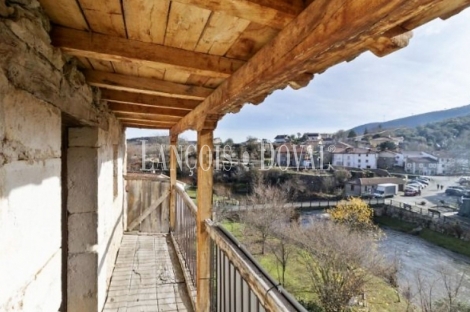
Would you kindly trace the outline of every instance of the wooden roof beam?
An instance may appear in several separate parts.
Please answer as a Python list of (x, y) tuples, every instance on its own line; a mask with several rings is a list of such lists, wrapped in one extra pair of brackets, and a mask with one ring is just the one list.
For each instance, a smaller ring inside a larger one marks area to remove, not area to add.
[(212, 11), (221, 12), (263, 25), (276, 29), (282, 29), (290, 23), (305, 7), (304, 2), (301, 0), (292, 1), (282, 0), (239, 0), (235, 1), (231, 0), (213, 0), (209, 1), (205, 0), (172, 0), (181, 3), (195, 6)]
[(117, 119), (123, 119), (137, 121), (142, 121), (158, 123), (162, 124), (173, 125), (178, 122), (181, 118), (168, 116), (159, 116), (149, 115), (137, 113), (127, 113), (118, 112), (114, 113)]
[(187, 112), (197, 107), (197, 105), (202, 101), (184, 99), (165, 97), (121, 91), (110, 90), (106, 89), (101, 89), (101, 97), (103, 100), (115, 102), (120, 103), (125, 103), (158, 108), (166, 108), (176, 110), (182, 110)]
[(453, 0), (451, 1), (440, 1), (434, 6), (413, 17), (402, 24), (402, 27), (408, 30), (412, 30), (416, 28), (437, 18), (446, 19), (460, 12), (466, 8), (470, 7), (470, 0)]
[(52, 41), (53, 45), (58, 47), (68, 54), (79, 57), (83, 57), (116, 62), (128, 62), (158, 68), (171, 68), (180, 69), (190, 73), (206, 76), (220, 78), (227, 78), (245, 63), (243, 61), (170, 47), (157, 44), (144, 42), (83, 31), (60, 27), (54, 27), (51, 34)]
[(203, 87), (187, 85), (156, 79), (123, 75), (107, 72), (89, 70), (85, 70), (84, 74), (88, 83), (93, 86), (114, 90), (149, 94), (153, 95), (197, 100), (203, 100), (213, 92), (213, 89)]
[(383, 57), (392, 53), (408, 46), (410, 40), (413, 36), (413, 34), (411, 31), (392, 37), (381, 36), (375, 40), (371, 39), (371, 43), (368, 49), (378, 57)]
[[(309, 61), (319, 61), (328, 67), (329, 61), (332, 66), (351, 57), (348, 51), (349, 47), (364, 43), (369, 38), (376, 38), (382, 34), (443, 0), (376, 0), (372, 1), (358, 0), (315, 0), (294, 20), (280, 32), (278, 36), (266, 45), (241, 68), (225, 81), (207, 98), (194, 110), (171, 129), (172, 136), (188, 129), (198, 129), (198, 120), (209, 114), (218, 113), (229, 110), (231, 106), (237, 105), (258, 94), (267, 88), (277, 86), (305, 71)], [(358, 51), (352, 48), (351, 55), (357, 55)]]
[(122, 103), (108, 102), (108, 108), (114, 112), (119, 113), (135, 113), (158, 116), (167, 116), (176, 117), (180, 118), (185, 116), (189, 111), (171, 109), (154, 107), (142, 106), (132, 104)]

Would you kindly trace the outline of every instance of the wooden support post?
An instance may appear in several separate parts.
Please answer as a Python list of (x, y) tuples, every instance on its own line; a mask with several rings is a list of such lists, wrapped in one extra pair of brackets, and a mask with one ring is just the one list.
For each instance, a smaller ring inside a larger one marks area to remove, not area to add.
[(198, 133), (197, 186), (197, 200), (198, 202), (197, 219), (197, 289), (196, 312), (209, 312), (210, 306), (210, 237), (206, 230), (206, 225), (205, 220), (210, 219), (212, 214), (213, 182), (213, 162), (212, 158), (213, 144), (213, 130), (202, 129)]
[(170, 136), (170, 191), (171, 189), (170, 198), (170, 231), (174, 231), (175, 227), (176, 213), (176, 191), (177, 169), (177, 163), (176, 159), (177, 147), (177, 142), (178, 136)]

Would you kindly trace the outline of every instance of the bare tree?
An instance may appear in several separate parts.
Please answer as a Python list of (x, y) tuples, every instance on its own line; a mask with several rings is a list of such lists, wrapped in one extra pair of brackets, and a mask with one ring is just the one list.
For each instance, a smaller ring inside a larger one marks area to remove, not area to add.
[(288, 236), (292, 229), (293, 224), (285, 224), (280, 226), (276, 231), (274, 235), (277, 236), (268, 242), (268, 247), (269, 249), (276, 259), (276, 268), (280, 283), (285, 287), (285, 275), (288, 264), (295, 251), (295, 247), (292, 243)]
[(366, 284), (373, 275), (383, 275), (383, 271), (387, 268), (387, 264), (377, 251), (377, 242), (372, 236), (362, 232), (353, 231), (345, 225), (332, 222), (317, 222), (307, 228), (299, 228), (290, 236), (299, 243), (300, 258), (308, 273), (309, 285), (310, 291), (317, 295), (324, 311), (331, 312), (344, 311), (352, 298), (361, 294)]
[(247, 200), (250, 205), (247, 208), (246, 212), (242, 214), (242, 220), (246, 225), (247, 230), (249, 230), (253, 232), (261, 246), (261, 254), (265, 253), (267, 240), (272, 234), (276, 228), (289, 221), (293, 214), (293, 210), (291, 207), (287, 207), (288, 197), (285, 191), (275, 186), (265, 185), (260, 176), (254, 176), (254, 185), (252, 193)]

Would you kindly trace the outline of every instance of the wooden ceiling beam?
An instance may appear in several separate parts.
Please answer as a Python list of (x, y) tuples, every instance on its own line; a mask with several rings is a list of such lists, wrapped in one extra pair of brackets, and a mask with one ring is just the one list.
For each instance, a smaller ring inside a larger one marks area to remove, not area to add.
[(425, 10), (420, 14), (418, 14), (404, 23), (403, 22), (402, 27), (408, 30), (412, 30), (416, 28), (437, 18), (446, 19), (460, 12), (466, 8), (470, 7), (470, 0), (453, 0), (451, 1), (442, 1), (438, 2), (435, 6), (431, 7), (427, 10)]
[(157, 96), (130, 92), (110, 90), (106, 89), (101, 89), (101, 97), (103, 100), (115, 102), (120, 103), (126, 103), (144, 106), (173, 109), (176, 110), (180, 110), (189, 111), (197, 107), (201, 101), (185, 99), (174, 98)]
[(114, 90), (149, 94), (153, 95), (197, 100), (203, 100), (213, 92), (213, 89), (202, 87), (182, 84), (156, 79), (124, 75), (101, 71), (85, 70), (84, 73), (88, 83), (93, 86)]
[(159, 68), (169, 68), (180, 69), (190, 73), (211, 77), (224, 78), (228, 77), (244, 64), (243, 61), (170, 47), (157, 44), (144, 42), (83, 31), (60, 27), (54, 27), (51, 33), (52, 43), (70, 55), (114, 62), (129, 62), (138, 65), (142, 65)]
[(162, 116), (169, 116), (176, 117), (180, 118), (185, 116), (189, 111), (164, 108), (142, 106), (131, 104), (124, 103), (108, 102), (108, 108), (114, 112), (119, 113), (137, 113), (149, 115)]
[(124, 127), (131, 128), (147, 129), (154, 130), (167, 130), (172, 128), (166, 125), (151, 125), (143, 123), (139, 123), (127, 121), (125, 122), (121, 121), (121, 123)]
[(377, 56), (379, 57), (383, 57), (388, 55), (399, 50), (408, 46), (409, 42), (413, 35), (414, 34), (410, 31), (403, 34), (392, 37), (381, 36), (375, 40), (371, 39), (371, 43), (369, 46), (369, 50)]
[[(320, 61), (327, 68), (336, 64), (341, 60), (347, 60), (353, 55), (357, 55), (358, 51), (354, 49), (349, 53), (349, 47), (364, 44), (368, 38), (375, 38), (395, 27), (444, 0), (376, 0), (372, 1), (358, 0), (315, 0), (294, 20), (280, 32), (278, 36), (266, 45), (241, 68), (225, 81), (207, 98), (195, 109), (172, 128), (171, 134), (175, 135), (189, 129), (198, 129), (200, 119), (209, 114), (215, 114), (230, 110), (230, 106), (237, 106), (268, 88), (277, 86), (297, 76), (304, 71), (307, 64), (311, 61)], [(315, 75), (316, 71), (309, 71)]]
[(143, 121), (154, 122), (173, 125), (181, 119), (181, 118), (177, 117), (167, 116), (161, 116), (151, 115), (136, 113), (131, 113), (115, 112), (114, 115), (115, 115), (117, 119), (124, 119), (138, 121)]
[(235, 1), (231, 0), (213, 0), (209, 1), (205, 0), (173, 0), (173, 1), (185, 4), (192, 5), (215, 12), (222, 12), (228, 15), (234, 16), (276, 29), (282, 29), (290, 23), (305, 7), (303, 1), (299, 0), (294, 1), (278, 0), (239, 0)]

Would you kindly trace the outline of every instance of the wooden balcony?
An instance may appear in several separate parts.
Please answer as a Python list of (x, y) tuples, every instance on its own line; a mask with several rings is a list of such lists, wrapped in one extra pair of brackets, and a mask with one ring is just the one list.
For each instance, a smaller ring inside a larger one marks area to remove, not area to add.
[[(198, 234), (197, 223), (198, 208), (179, 183), (175, 184), (171, 196), (167, 196), (170, 183), (169, 177), (146, 175), (132, 175), (127, 178), (128, 200), (128, 227), (134, 230), (124, 235), (109, 289), (104, 311), (286, 311), (306, 311), (303, 307), (260, 267), (251, 255), (231, 234), (208, 218), (204, 222), (204, 232), (209, 239), (209, 246), (202, 245)], [(208, 267), (208, 276), (201, 275), (201, 265)], [(172, 195), (174, 198), (174, 211), (169, 210)], [(158, 192), (161, 196), (155, 196), (149, 193)], [(162, 232), (162, 230), (171, 227), (170, 231)], [(208, 254), (201, 254), (208, 249)]]

